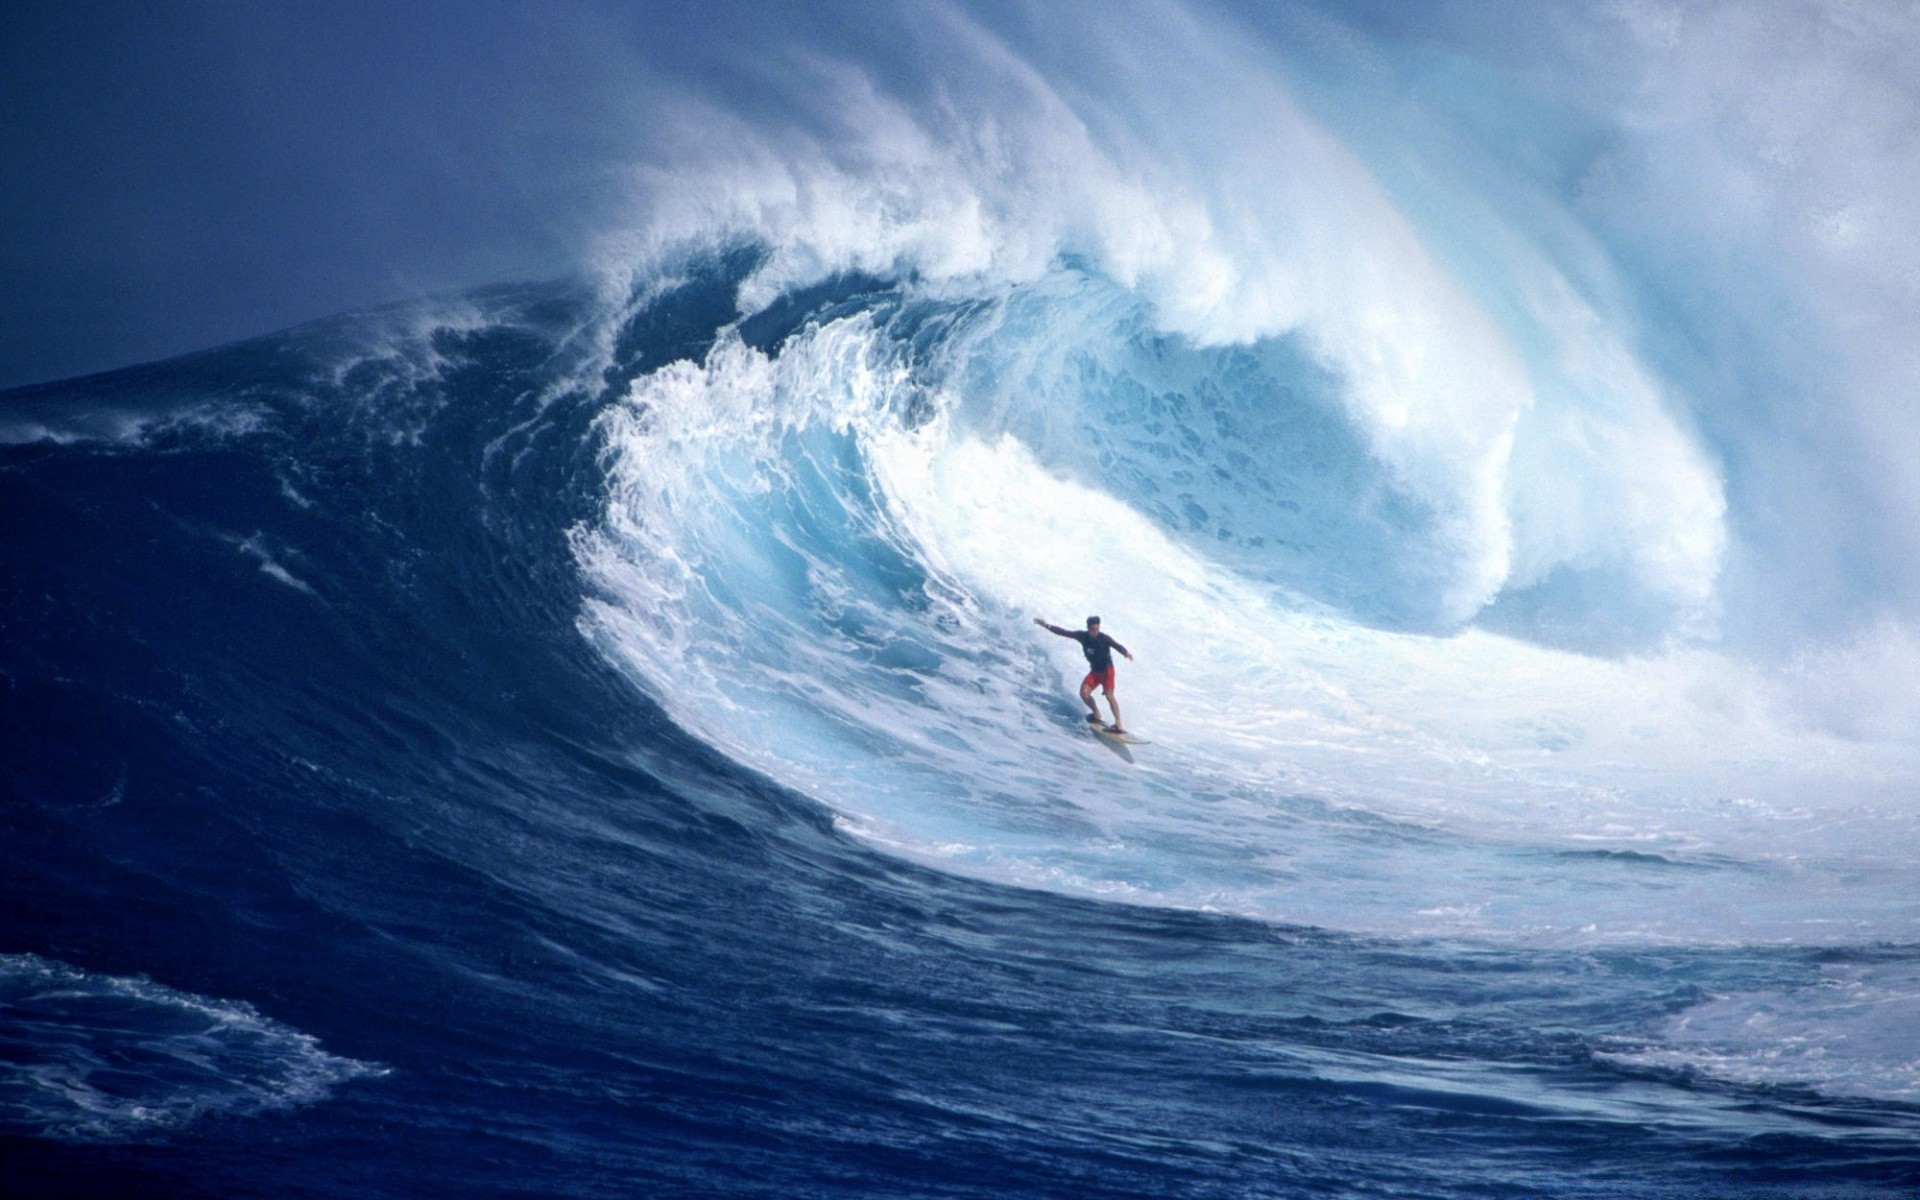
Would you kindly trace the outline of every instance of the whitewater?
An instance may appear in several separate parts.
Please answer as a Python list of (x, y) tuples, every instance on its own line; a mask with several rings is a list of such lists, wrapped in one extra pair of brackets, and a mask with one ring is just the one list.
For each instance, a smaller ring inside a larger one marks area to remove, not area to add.
[[(356, 313), (193, 357), (0, 396), (10, 538), (7, 657), (18, 869), (0, 948), (0, 1130), (48, 1195), (76, 1178), (247, 1195), (283, 1182), (275, 1137), (309, 1147), (314, 1194), (427, 1195), (450, 1179), (479, 1194), (1392, 1195), (1896, 1195), (1920, 1180), (1920, 551), (1915, 280), (1912, 15), (1894, 6), (1555, 6), (1490, 32), (1485, 15), (1122, 4), (1100, 14), (937, 5), (902, 10), (854, 48), (801, 47), (756, 68), (775, 104), (662, 88), (643, 96), (653, 141), (620, 174), (625, 207), (578, 276)], [(1085, 731), (1077, 648), (1034, 627), (1095, 615), (1135, 656), (1118, 673), (1128, 725), (1152, 744), (1121, 749)], [(424, 1158), (401, 1131), (453, 1131)]]
[[(626, 285), (642, 298), (702, 254), (738, 256), (737, 319), (704, 354), (637, 377), (601, 423), (611, 485), (606, 515), (574, 538), (595, 594), (581, 624), (689, 729), (837, 810), (850, 827), (903, 852), (1014, 882), (1380, 932), (1818, 942), (1830, 921), (1871, 940), (1912, 936), (1914, 713), (1905, 685), (1917, 649), (1890, 596), (1785, 638), (1721, 584), (1803, 547), (1765, 544), (1747, 497), (1681, 373), (1573, 201), (1552, 199), (1481, 145), (1393, 148), (1441, 160), (1391, 187), (1282, 85), (1287, 67), (1234, 51), (1226, 33), (1196, 23), (1165, 35), (1171, 70), (1150, 123), (1135, 92), (1078, 98), (957, 18), (940, 28), (980, 88), (929, 113), (826, 74), (822, 101), (846, 141), (741, 139), (670, 189)], [(1125, 688), (1161, 747), (1128, 770), (1067, 739), (1073, 668), (1025, 618), (1101, 611), (1142, 655)], [(1356, 812), (1390, 823), (1413, 844), (1353, 866), (1346, 824)], [(1125, 104), (1127, 142), (1101, 138)]]

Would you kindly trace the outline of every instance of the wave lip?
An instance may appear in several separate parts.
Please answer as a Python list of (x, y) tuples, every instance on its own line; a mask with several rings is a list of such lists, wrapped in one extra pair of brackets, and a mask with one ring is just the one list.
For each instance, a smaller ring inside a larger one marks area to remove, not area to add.
[(0, 1130), (73, 1142), (124, 1142), (166, 1135), (213, 1113), (246, 1116), (324, 1100), (340, 1082), (388, 1073), (386, 1067), (326, 1053), (315, 1038), (266, 1017), (246, 1003), (199, 996), (139, 978), (96, 974), (31, 954), (0, 955)]

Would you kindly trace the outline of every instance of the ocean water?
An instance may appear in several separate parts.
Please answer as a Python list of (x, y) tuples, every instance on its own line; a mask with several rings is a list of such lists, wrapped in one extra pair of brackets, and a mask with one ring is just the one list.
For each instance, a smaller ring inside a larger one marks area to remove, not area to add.
[[(1556, 83), (1361, 23), (1126, 7), (1064, 55), (1026, 27), (935, 13), (945, 63), (911, 80), (824, 66), (809, 130), (732, 125), (651, 174), (646, 204), (594, 273), (346, 315), (199, 355), (0, 395), (0, 649), (6, 870), (0, 873), (0, 1162), (9, 1195), (408, 1196), (1901, 1196), (1920, 1188), (1920, 663), (1906, 475), (1858, 469), (1913, 430), (1900, 396), (1912, 245), (1889, 219), (1872, 154), (1845, 158), (1855, 209), (1809, 227), (1791, 177), (1749, 179), (1742, 212), (1674, 163), (1713, 128), (1728, 176), (1751, 125), (1686, 119), (1783, 33), (1750, 16), (1705, 59), (1682, 21), (1610, 19), (1608, 55), (1635, 55), (1635, 87), (1573, 55)], [(1098, 614), (1136, 658), (1119, 666), (1128, 723), (1152, 743), (1122, 750), (1081, 728), (1076, 648), (1033, 627)], [(1822, 152), (1812, 116), (1766, 125), (1775, 159)], [(1875, 111), (1817, 38), (1827, 101)], [(1892, 279), (1874, 320), (1837, 299)], [(1136, 56), (1149, 34), (1161, 57), (1150, 88)]]

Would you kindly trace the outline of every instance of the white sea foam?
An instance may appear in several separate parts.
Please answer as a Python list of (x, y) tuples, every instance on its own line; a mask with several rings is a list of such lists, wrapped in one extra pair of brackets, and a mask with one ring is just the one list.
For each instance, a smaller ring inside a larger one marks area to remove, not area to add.
[(1824, 1094), (1910, 1103), (1920, 1101), (1920, 971), (1913, 962), (1837, 963), (1821, 969), (1818, 979), (1798, 988), (1749, 991), (1712, 997), (1669, 1019), (1656, 1033), (1659, 1040), (1606, 1053), (1613, 1061), (1749, 1086), (1813, 1087)]
[(100, 975), (32, 955), (0, 955), (0, 1046), (0, 1126), (14, 1132), (80, 1142), (125, 1141), (169, 1133), (211, 1113), (246, 1115), (324, 1100), (342, 1081), (384, 1074), (387, 1068), (326, 1053), (314, 1038), (265, 1017), (246, 1004), (185, 993), (145, 979)]
[(122, 406), (80, 408), (70, 405), (38, 405), (28, 402), (0, 415), (0, 445), (25, 445), (42, 442), (60, 445), (94, 444), (114, 449), (139, 450), (161, 442), (195, 444), (255, 434), (267, 421), (266, 411), (254, 405), (195, 401), (181, 405), (171, 397), (157, 397), (150, 405), (136, 410)]
[(290, 572), (274, 555), (267, 545), (265, 535), (258, 533), (236, 543), (240, 551), (256, 561), (261, 571), (282, 584), (308, 595), (317, 597), (317, 593), (310, 584)]

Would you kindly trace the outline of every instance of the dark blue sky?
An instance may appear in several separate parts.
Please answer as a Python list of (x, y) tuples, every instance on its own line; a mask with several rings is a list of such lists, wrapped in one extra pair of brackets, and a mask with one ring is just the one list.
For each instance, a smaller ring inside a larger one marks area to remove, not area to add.
[(345, 309), (488, 280), (554, 275), (573, 267), (589, 233), (611, 219), (626, 185), (620, 173), (647, 141), (644, 95), (660, 89), (750, 91), (734, 47), (812, 22), (745, 4), (411, 3), (198, 0), (153, 4), (15, 1), (0, 17), (0, 387), (78, 374), (219, 344)]

